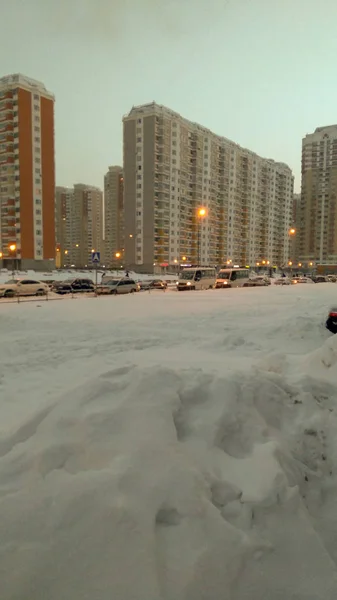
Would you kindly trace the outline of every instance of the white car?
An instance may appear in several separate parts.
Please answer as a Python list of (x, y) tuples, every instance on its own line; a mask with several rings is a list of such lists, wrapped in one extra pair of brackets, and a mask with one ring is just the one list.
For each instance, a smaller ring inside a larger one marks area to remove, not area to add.
[(304, 284), (304, 283), (308, 284), (312, 284), (314, 283), (312, 279), (304, 276), (300, 276), (292, 279), (292, 284), (296, 284), (296, 283), (300, 284)]
[(280, 286), (286, 285), (290, 285), (291, 283), (290, 279), (287, 277), (281, 277), (277, 279), (276, 279), (274, 283), (274, 285), (282, 285)]
[(48, 294), (49, 288), (46, 283), (34, 280), (26, 279), (12, 279), (2, 284), (0, 282), (0, 297), (28, 296), (42, 296)]

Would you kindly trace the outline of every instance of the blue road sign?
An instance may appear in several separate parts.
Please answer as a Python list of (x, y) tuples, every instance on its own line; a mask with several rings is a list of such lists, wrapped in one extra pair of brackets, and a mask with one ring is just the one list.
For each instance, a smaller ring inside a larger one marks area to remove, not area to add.
[(100, 252), (92, 252), (91, 257), (92, 263), (97, 264), (101, 263), (100, 262)]

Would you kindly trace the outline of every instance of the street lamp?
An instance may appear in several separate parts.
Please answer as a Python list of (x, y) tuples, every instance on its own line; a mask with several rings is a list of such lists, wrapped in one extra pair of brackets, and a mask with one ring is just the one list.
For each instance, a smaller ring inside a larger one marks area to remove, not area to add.
[(15, 270), (17, 270), (17, 258), (16, 253), (17, 247), (15, 243), (13, 243), (9, 245), (9, 252), (12, 254), (13, 258), (13, 265), (12, 274), (14, 278)]
[(290, 228), (289, 231), (289, 235), (293, 236), (294, 235), (296, 234), (296, 229), (294, 228)]
[(207, 209), (204, 207), (200, 207), (197, 212), (198, 222), (198, 264), (200, 267), (201, 263), (201, 227), (202, 219), (206, 217), (207, 215)]
[(186, 255), (185, 257), (184, 255), (182, 258), (182, 261), (184, 261), (184, 263), (187, 259)]

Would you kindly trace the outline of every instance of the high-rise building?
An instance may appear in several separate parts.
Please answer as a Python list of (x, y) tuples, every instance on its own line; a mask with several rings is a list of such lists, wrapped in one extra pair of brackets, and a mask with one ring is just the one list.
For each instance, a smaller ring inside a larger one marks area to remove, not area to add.
[(289, 230), (292, 220), (293, 174), (287, 165), (263, 158), (225, 138), (217, 135), (197, 124), (189, 121), (167, 108), (153, 103), (133, 108), (123, 120), (124, 130), (124, 185), (125, 253), (126, 265), (148, 272), (156, 265), (171, 266), (181, 263), (224, 264), (270, 264), (285, 265), (289, 258)]
[(337, 264), (337, 213), (336, 209), (337, 187), (337, 125), (316, 128), (314, 133), (306, 135), (302, 141), (302, 181), (301, 200), (298, 212), (298, 248), (300, 260), (304, 262), (316, 262), (322, 264)]
[(54, 144), (54, 97), (43, 84), (19, 74), (0, 77), (0, 250), (3, 264), (8, 266), (15, 260), (16, 264), (22, 268), (46, 269), (54, 266), (55, 257), (55, 212), (54, 207), (55, 195)]
[(65, 257), (64, 261), (66, 265), (73, 266), (80, 268), (86, 267), (91, 265), (91, 255), (92, 251), (99, 251), (102, 255), (102, 262), (104, 259), (103, 246), (103, 193), (99, 188), (78, 183), (74, 185), (73, 195), (68, 194), (68, 207), (66, 211), (66, 247), (64, 251)]
[(123, 169), (119, 166), (110, 166), (104, 178), (104, 259), (106, 267), (117, 267), (123, 265), (124, 259), (124, 205), (123, 201), (124, 185)]
[(70, 216), (71, 204), (74, 198), (74, 192), (73, 188), (63, 187), (57, 186), (55, 196), (55, 234), (56, 256), (56, 267), (59, 268), (69, 264), (68, 251), (70, 244), (71, 231), (70, 228)]

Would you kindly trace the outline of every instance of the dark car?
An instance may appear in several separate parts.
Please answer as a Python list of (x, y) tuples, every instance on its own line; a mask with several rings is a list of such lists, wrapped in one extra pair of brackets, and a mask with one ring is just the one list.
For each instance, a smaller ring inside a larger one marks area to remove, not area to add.
[(77, 293), (92, 292), (96, 289), (91, 279), (79, 278), (74, 278), (76, 279), (71, 279), (59, 282), (54, 282), (52, 289), (55, 293), (63, 295), (70, 293)]
[(329, 313), (328, 318), (326, 322), (326, 327), (331, 333), (336, 334), (337, 332), (337, 306), (336, 308), (332, 308)]

